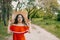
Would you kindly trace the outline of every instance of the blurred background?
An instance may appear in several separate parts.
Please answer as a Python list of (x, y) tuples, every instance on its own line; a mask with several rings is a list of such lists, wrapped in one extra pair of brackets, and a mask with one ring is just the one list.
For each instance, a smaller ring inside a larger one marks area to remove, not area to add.
[(10, 35), (12, 34), (8, 34), (7, 31), (8, 20), (11, 18), (12, 14), (13, 11), (24, 10), (24, 9), (27, 10), (28, 14), (28, 18), (32, 21), (32, 24), (38, 25), (43, 28), (47, 30), (49, 32), (53, 34), (59, 38), (60, 38), (60, 0), (0, 0), (0, 40), (5, 40), (5, 37)]

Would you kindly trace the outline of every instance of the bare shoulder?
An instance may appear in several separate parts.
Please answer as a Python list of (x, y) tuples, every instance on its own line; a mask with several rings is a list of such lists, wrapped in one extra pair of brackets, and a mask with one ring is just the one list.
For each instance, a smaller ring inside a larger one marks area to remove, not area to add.
[(13, 24), (11, 25), (15, 25), (17, 24)]

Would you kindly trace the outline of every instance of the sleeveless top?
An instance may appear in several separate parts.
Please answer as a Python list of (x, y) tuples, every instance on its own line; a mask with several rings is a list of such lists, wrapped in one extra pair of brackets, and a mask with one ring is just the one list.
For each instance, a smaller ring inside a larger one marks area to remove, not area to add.
[(10, 29), (13, 33), (27, 33), (29, 29), (29, 27), (27, 26), (18, 26), (12, 25), (11, 24)]

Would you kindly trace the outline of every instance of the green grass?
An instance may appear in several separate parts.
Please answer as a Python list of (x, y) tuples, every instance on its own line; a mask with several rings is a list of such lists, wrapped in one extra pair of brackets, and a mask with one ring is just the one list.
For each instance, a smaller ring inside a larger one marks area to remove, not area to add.
[(44, 20), (42, 19), (41, 21), (41, 18), (33, 18), (32, 23), (35, 24), (36, 24), (43, 28), (49, 32), (51, 32), (51, 33), (59, 38), (60, 38), (60, 22), (50, 19)]
[(4, 26), (3, 23), (4, 22), (0, 23), (0, 40), (5, 40), (6, 38), (4, 37), (11, 35), (7, 33), (7, 26)]

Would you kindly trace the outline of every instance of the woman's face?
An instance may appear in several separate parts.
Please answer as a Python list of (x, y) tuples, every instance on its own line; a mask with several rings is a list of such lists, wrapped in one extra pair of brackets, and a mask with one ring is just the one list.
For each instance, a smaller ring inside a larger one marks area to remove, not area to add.
[(18, 16), (18, 21), (19, 23), (22, 22), (23, 19), (21, 15)]

